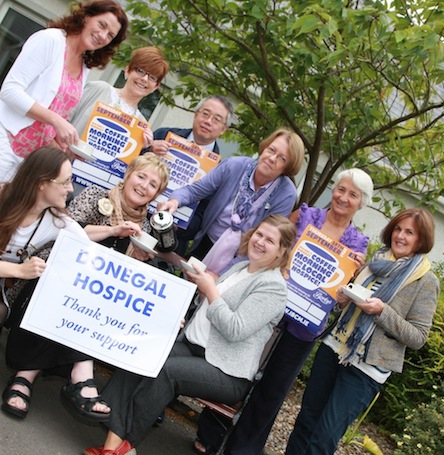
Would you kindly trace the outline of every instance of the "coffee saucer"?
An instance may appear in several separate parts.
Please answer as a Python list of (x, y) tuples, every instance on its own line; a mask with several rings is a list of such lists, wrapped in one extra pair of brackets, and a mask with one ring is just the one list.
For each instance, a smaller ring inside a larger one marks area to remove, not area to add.
[(149, 247), (138, 239), (138, 238), (134, 236), (130, 236), (130, 239), (133, 244), (142, 250), (148, 253), (156, 255), (159, 253), (157, 251)]
[[(92, 155), (94, 148), (88, 144), (83, 144), (83, 148), (82, 148), (77, 145), (74, 144), (70, 145), (70, 149), (77, 155), (87, 161), (95, 161), (97, 158)], [(85, 152), (86, 151), (82, 149), (85, 148), (88, 150), (91, 150), (91, 153)]]

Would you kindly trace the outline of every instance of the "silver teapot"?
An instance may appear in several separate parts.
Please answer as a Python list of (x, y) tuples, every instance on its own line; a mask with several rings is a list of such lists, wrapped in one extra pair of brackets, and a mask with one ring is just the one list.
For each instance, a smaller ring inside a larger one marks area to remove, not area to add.
[(155, 248), (161, 252), (170, 252), (175, 250), (178, 245), (178, 241), (176, 236), (175, 231), (173, 220), (173, 216), (167, 211), (160, 211), (153, 214), (150, 219), (150, 224), (152, 228), (152, 234), (158, 241), (157, 247)]

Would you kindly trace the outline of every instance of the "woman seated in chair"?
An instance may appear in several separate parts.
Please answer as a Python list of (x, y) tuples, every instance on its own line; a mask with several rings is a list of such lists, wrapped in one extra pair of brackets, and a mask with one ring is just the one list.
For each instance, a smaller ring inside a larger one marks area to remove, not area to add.
[(202, 295), (202, 300), (192, 319), (176, 342), (163, 368), (157, 378), (148, 378), (120, 370), (116, 371), (103, 392), (113, 409), (111, 420), (107, 424), (108, 432), (104, 446), (84, 450), (84, 455), (126, 455), (142, 441), (146, 433), (169, 402), (179, 395), (191, 396), (233, 404), (241, 400), (246, 393), (257, 370), (261, 354), (275, 326), (283, 315), (286, 306), (287, 288), (280, 270), (286, 265), (296, 234), (294, 225), (285, 217), (278, 215), (270, 215), (257, 227), (252, 229), (245, 234), (240, 247), (240, 253), (249, 259), (233, 266), (215, 282), (211, 274), (199, 270), (195, 267), (195, 272), (188, 272), (189, 278), (196, 283)]

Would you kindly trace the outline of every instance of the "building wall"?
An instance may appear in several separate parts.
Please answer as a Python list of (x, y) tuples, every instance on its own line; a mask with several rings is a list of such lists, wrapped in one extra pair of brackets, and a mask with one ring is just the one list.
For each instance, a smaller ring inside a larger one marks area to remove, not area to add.
[[(69, 7), (70, 0), (0, 0), (0, 22), (3, 17), (8, 6), (12, 4), (24, 14), (34, 14), (41, 24), (45, 24), (45, 19), (53, 18), (65, 14)], [(179, 108), (172, 108), (159, 104), (155, 109), (150, 119), (153, 130), (163, 126), (180, 127), (191, 127), (193, 119), (193, 113)], [(388, 220), (378, 211), (371, 206), (358, 212), (354, 220), (356, 225), (369, 235), (372, 241), (377, 241), (381, 230)], [(444, 230), (444, 204), (441, 204), (439, 213), (434, 214), (436, 226), (436, 239), (435, 246), (430, 255), (431, 261), (444, 261), (444, 238), (441, 234)], [(92, 70), (88, 79), (92, 80), (105, 80), (113, 84), (121, 72), (111, 64), (104, 70)], [(225, 142), (222, 137), (220, 141), (223, 159), (236, 151), (236, 144)], [(411, 196), (405, 193), (404, 199), (406, 207), (414, 207), (418, 205), (416, 200)], [(184, 99), (175, 100), (179, 106), (187, 106)], [(295, 179), (298, 184), (303, 180), (303, 171)], [(174, 83), (173, 79), (167, 79), (167, 83)]]

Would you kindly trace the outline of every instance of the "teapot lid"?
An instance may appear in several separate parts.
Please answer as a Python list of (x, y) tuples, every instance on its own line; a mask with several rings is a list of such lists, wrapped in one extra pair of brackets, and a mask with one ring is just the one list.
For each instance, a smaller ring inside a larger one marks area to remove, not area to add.
[(173, 221), (173, 217), (170, 212), (166, 211), (161, 211), (154, 213), (151, 218), (151, 225), (156, 228), (161, 230), (167, 228), (172, 225)]

